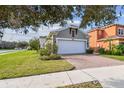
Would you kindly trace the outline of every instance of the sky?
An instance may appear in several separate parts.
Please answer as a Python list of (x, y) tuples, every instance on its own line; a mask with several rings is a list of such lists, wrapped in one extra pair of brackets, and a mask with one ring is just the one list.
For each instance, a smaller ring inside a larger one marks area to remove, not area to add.
[[(57, 29), (61, 28), (63, 27), (59, 26), (59, 24), (54, 24), (53, 26), (49, 27), (47, 27), (43, 25), (41, 25), (37, 32), (30, 30), (28, 31), (30, 32), (25, 35), (25, 34), (18, 33), (13, 30), (9, 29), (5, 29), (4, 35), (2, 39), (4, 41), (29, 41), (31, 39), (35, 38), (39, 38), (39, 36), (44, 36), (48, 35), (50, 31), (53, 31)], [(71, 21), (68, 21), (68, 25), (74, 24), (75, 25), (79, 26), (80, 22), (80, 20), (74, 19), (74, 20), (73, 24)]]
[[(25, 35), (20, 33), (16, 33), (15, 31), (9, 29), (5, 29), (5, 31), (4, 35), (2, 39), (4, 41), (29, 41), (31, 39), (35, 38), (39, 38), (39, 36), (44, 36), (49, 35), (47, 34), (51, 31), (55, 31), (53, 30), (58, 29), (62, 27), (58, 25), (60, 24), (54, 24), (53, 26), (49, 27), (48, 27), (41, 25), (37, 32), (30, 30), (28, 34)], [(115, 21), (115, 23), (124, 25), (124, 11), (122, 11), (122, 15), (123, 16), (119, 17), (118, 21)], [(70, 21), (68, 21), (68, 25), (73, 24), (79, 26), (80, 25), (80, 21), (82, 21), (78, 18), (74, 18), (73, 23)], [(116, 11), (117, 11), (117, 15), (119, 16), (119, 12), (120, 8), (119, 6)], [(85, 32), (91, 28), (86, 28), (88, 29), (84, 29)]]

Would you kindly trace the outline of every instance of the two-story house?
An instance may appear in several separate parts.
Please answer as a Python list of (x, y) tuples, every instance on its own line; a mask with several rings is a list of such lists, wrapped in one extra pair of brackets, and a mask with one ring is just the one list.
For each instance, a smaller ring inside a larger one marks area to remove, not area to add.
[(45, 44), (50, 41), (53, 43), (55, 43), (58, 47), (58, 54), (80, 54), (85, 53), (87, 48), (89, 47), (87, 45), (88, 41), (87, 43), (88, 39), (88, 35), (85, 33), (80, 29), (76, 26), (75, 25), (71, 25), (68, 27), (66, 27), (58, 29), (55, 30), (50, 32), (48, 35), (49, 36), (44, 37), (40, 37), (40, 44), (41, 48), (44, 47)]
[(112, 24), (110, 25), (98, 28), (93, 29), (88, 32), (89, 36), (89, 47), (94, 49), (101, 48), (109, 49), (110, 42), (110, 40), (112, 45), (124, 44), (124, 25), (116, 24)]

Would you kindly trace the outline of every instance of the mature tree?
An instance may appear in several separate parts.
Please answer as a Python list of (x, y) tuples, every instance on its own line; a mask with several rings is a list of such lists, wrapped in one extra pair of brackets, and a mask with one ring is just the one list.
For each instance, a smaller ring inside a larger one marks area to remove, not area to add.
[(64, 25), (65, 24), (67, 20), (73, 20), (73, 17), (79, 17), (82, 19), (81, 24), (80, 26), (83, 27), (91, 26), (92, 24), (98, 26), (109, 24), (114, 22), (115, 19), (117, 19), (116, 14), (116, 7), (118, 6), (102, 6), (98, 5), (92, 6), (67, 6), (63, 5), (55, 6), (35, 6), (12, 6), (6, 5), (8, 6), (0, 6), (0, 28), (8, 28), (15, 29), (24, 28), (24, 32), (27, 33), (28, 30), (26, 29), (30, 27), (30, 28), (35, 29), (35, 27), (39, 27), (41, 23), (42, 24), (46, 25), (50, 24), (59, 23), (62, 25)]
[(3, 36), (3, 32), (1, 30), (0, 32), (0, 43), (1, 41)]
[(40, 25), (41, 24), (48, 25), (46, 24), (51, 24), (55, 23), (62, 22), (65, 20), (63, 19), (67, 19), (72, 16), (70, 15), (73, 9), (73, 7), (71, 6), (0, 6), (0, 27), (5, 28), (7, 27), (16, 29), (25, 27), (29, 27), (34, 26), (36, 27)]
[(1, 41), (0, 44), (0, 49), (12, 49), (16, 48), (16, 44), (18, 43), (14, 42), (10, 42), (6, 41)]
[(116, 14), (116, 7), (118, 6), (100, 6), (96, 5), (98, 6), (83, 6), (83, 13), (81, 17), (82, 19), (80, 27), (81, 25), (81, 27), (92, 26), (94, 25), (95, 26), (107, 25), (108, 24), (115, 23), (113, 22), (117, 19)]

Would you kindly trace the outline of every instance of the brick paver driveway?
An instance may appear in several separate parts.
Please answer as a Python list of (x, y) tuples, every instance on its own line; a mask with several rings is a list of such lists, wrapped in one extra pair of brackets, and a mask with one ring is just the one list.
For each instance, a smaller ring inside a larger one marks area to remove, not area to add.
[(96, 55), (67, 55), (69, 56), (64, 56), (62, 57), (76, 67), (76, 69), (80, 69), (91, 68), (100, 67), (111, 66), (120, 65), (124, 65), (124, 62), (117, 60), (116, 60), (109, 58), (104, 57)]

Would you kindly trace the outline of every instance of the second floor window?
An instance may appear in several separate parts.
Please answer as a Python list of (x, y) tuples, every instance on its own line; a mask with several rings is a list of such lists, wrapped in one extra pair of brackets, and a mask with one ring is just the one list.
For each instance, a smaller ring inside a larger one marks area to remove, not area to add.
[(78, 29), (76, 29), (70, 28), (69, 33), (70, 35), (71, 33), (72, 37), (76, 37), (74, 36), (78, 34)]
[(124, 29), (118, 29), (117, 34), (120, 36), (124, 36)]

